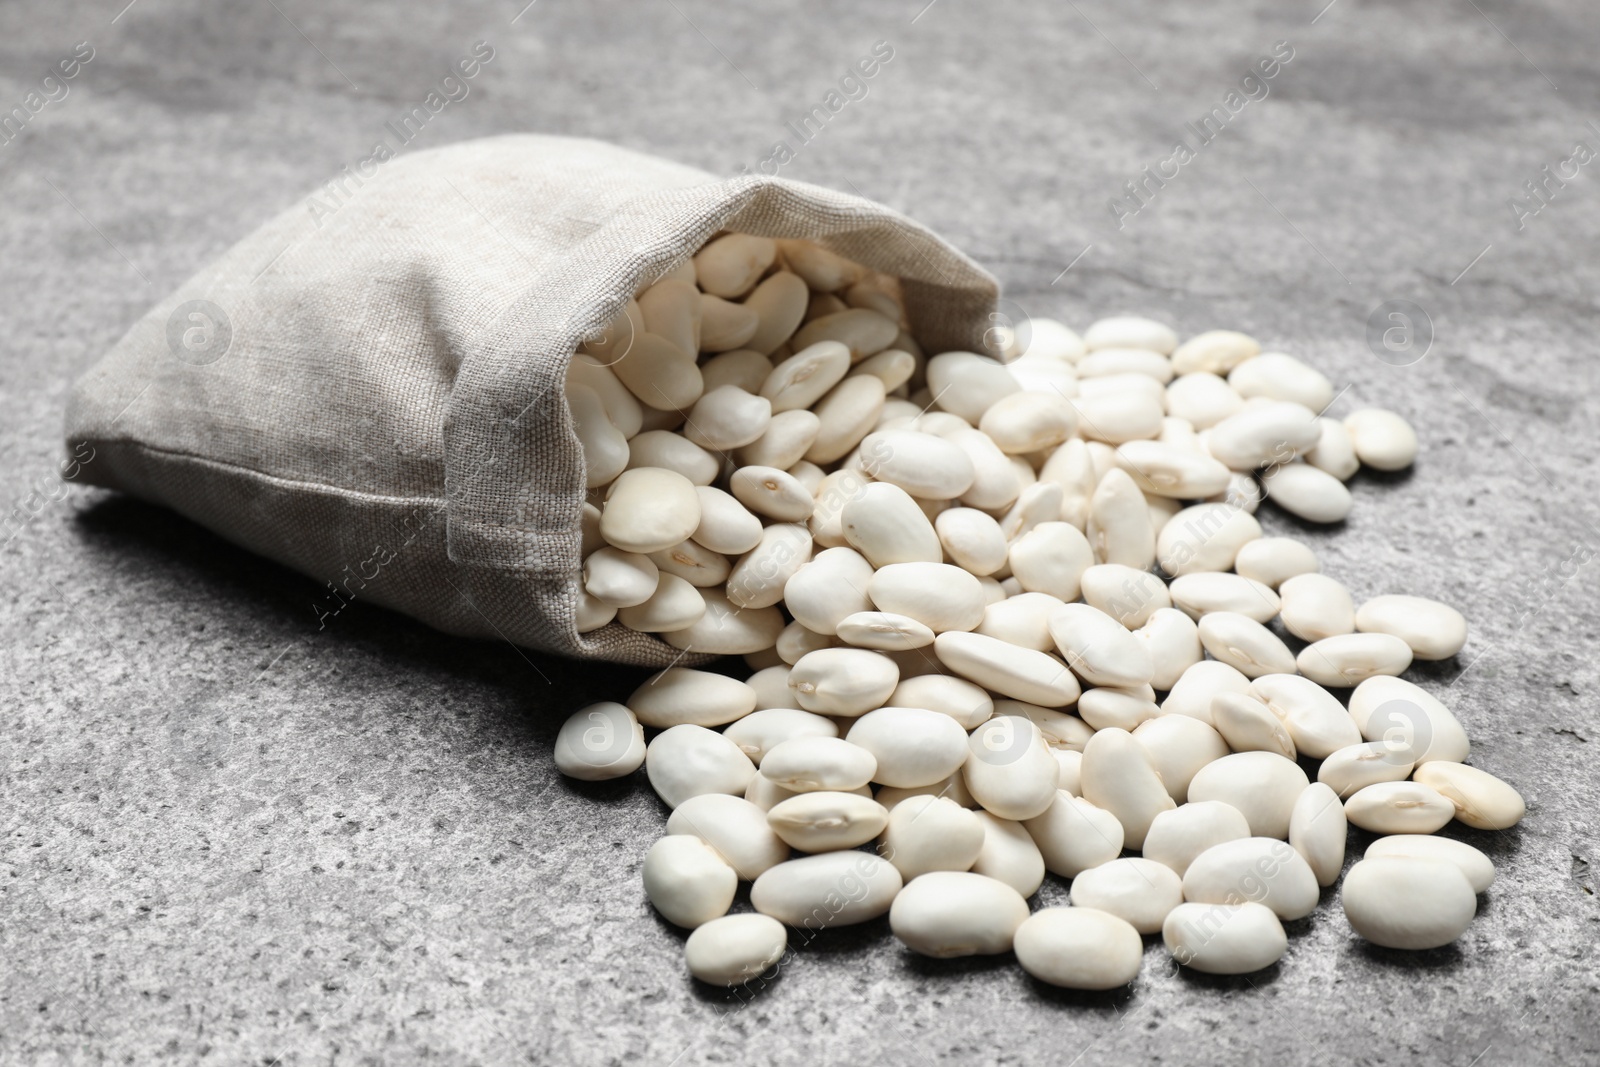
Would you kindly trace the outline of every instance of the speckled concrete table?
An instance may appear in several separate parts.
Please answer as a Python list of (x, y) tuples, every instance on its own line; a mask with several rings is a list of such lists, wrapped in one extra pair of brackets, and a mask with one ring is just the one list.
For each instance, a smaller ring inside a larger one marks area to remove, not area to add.
[[(6, 544), (0, 556), (0, 1062), (253, 1063), (1285, 1063), (1508, 1064), (1596, 1062), (1597, 671), (1595, 302), (1600, 214), (1587, 148), (1600, 145), (1599, 23), (1581, 0), (1156, 4), (887, 3), (582, 5), (566, 1), (386, 5), (100, 0), (8, 5), (0, 15), (0, 113), (19, 105), (0, 149), (0, 401)], [(1337, 406), (1390, 405), (1419, 426), (1425, 450), (1413, 474), (1355, 480), (1356, 511), (1342, 529), (1304, 529), (1277, 513), (1265, 525), (1305, 536), (1358, 595), (1411, 591), (1459, 604), (1474, 626), (1464, 654), (1411, 675), (1454, 706), (1474, 737), (1474, 760), (1517, 784), (1530, 801), (1523, 826), (1504, 835), (1466, 834), (1501, 866), (1478, 920), (1456, 947), (1407, 957), (1362, 945), (1328, 893), (1278, 966), (1245, 981), (1176, 973), (1156, 946), (1132, 988), (1104, 997), (1062, 994), (1029, 982), (1010, 958), (942, 963), (912, 957), (881, 922), (816, 938), (755, 998), (696, 989), (681, 968), (680, 937), (645, 906), (637, 868), (665, 813), (641, 782), (579, 788), (558, 778), (549, 755), (556, 722), (579, 703), (626, 694), (638, 675), (451, 639), (359, 602), (318, 630), (315, 587), (151, 506), (57, 486), (58, 428), (67, 387), (150, 303), (286, 204), (368, 155), (480, 39), (495, 52), (466, 95), (434, 114), (406, 149), (515, 129), (596, 135), (728, 174), (765, 167), (887, 201), (947, 235), (1001, 276), (1016, 307), (1078, 325), (1119, 310), (1164, 316), (1182, 331), (1235, 326), (1314, 362), (1346, 389)], [(794, 128), (880, 40), (894, 57), (804, 141)], [(1395, 352), (1368, 344), (1373, 309), (1403, 299), (1422, 309)], [(42, 81), (83, 40), (94, 53), (67, 83)], [(1244, 82), (1257, 60), (1277, 55), (1271, 81)]]

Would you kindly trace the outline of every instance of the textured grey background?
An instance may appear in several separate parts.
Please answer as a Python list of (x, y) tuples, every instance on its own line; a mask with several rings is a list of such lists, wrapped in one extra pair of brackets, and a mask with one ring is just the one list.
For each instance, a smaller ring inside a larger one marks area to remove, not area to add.
[[(0, 8), (0, 110), (8, 110), (80, 39), (97, 55), (0, 155), (0, 450), (6, 542), (0, 561), (0, 1061), (33, 1062), (397, 1063), (1248, 1062), (1499, 1064), (1595, 1062), (1597, 781), (1595, 518), (1597, 203), (1592, 163), (1519, 232), (1509, 199), (1579, 142), (1600, 147), (1599, 26), (1584, 0), (1395, 2), (1302, 0), (1198, 5), (920, 3), (721, 6), (698, 0), (586, 6), (563, 0), (461, 4), (247, 3), (100, 0)], [(1412, 674), (1455, 707), (1474, 738), (1474, 760), (1520, 787), (1530, 812), (1516, 832), (1468, 835), (1501, 865), (1478, 921), (1454, 948), (1407, 957), (1362, 946), (1328, 894), (1275, 969), (1243, 981), (1173, 973), (1153, 947), (1139, 982), (1114, 996), (1067, 996), (1030, 983), (1009, 958), (936, 964), (910, 956), (879, 923), (818, 938), (752, 1004), (694, 987), (682, 971), (679, 936), (644, 905), (637, 867), (665, 814), (641, 783), (579, 789), (557, 778), (549, 758), (555, 723), (580, 702), (626, 694), (637, 675), (450, 639), (358, 602), (317, 630), (317, 588), (151, 506), (57, 487), (58, 427), (68, 384), (154, 300), (298, 196), (358, 160), (481, 38), (497, 52), (466, 98), (432, 119), (416, 146), (518, 129), (594, 135), (727, 174), (755, 164), (876, 39), (893, 44), (894, 60), (781, 172), (887, 201), (941, 231), (1001, 276), (1018, 305), (1078, 325), (1119, 310), (1161, 315), (1184, 332), (1231, 325), (1307, 358), (1348, 389), (1337, 410), (1380, 403), (1414, 419), (1425, 445), (1413, 475), (1356, 480), (1357, 509), (1345, 528), (1304, 533), (1357, 595), (1411, 591), (1459, 604), (1474, 628), (1460, 659)], [(1119, 233), (1106, 203), (1281, 39), (1296, 50), (1281, 75)], [(1394, 368), (1368, 351), (1367, 314), (1388, 298), (1416, 301), (1437, 333), (1421, 362)]]

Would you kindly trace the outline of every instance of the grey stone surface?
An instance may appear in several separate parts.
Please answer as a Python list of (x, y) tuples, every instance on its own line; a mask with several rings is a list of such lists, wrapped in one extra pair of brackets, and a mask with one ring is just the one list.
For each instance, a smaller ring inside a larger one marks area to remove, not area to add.
[[(1416, 4), (1355, 0), (1201, 5), (896, 3), (582, 5), (558, 0), (457, 4), (221, 3), (10, 4), (0, 15), (0, 111), (10, 110), (81, 39), (96, 55), (1, 153), (0, 456), (7, 519), (0, 577), (0, 1062), (367, 1063), (1595, 1063), (1597, 781), (1596, 430), (1595, 306), (1600, 215), (1591, 162), (1522, 227), (1508, 201), (1582, 143), (1600, 147), (1600, 25), (1582, 0)], [(693, 986), (681, 968), (680, 935), (644, 904), (637, 867), (666, 815), (641, 782), (582, 788), (558, 779), (549, 755), (556, 723), (577, 704), (627, 694), (637, 675), (444, 638), (358, 601), (318, 630), (315, 587), (151, 506), (57, 486), (58, 427), (67, 385), (160, 295), (299, 195), (357, 161), (481, 38), (496, 52), (465, 98), (434, 116), (413, 147), (518, 129), (592, 134), (731, 175), (791, 141), (786, 175), (858, 191), (907, 210), (991, 266), (1020, 307), (1082, 326), (1103, 312), (1151, 312), (1187, 332), (1232, 325), (1307, 358), (1347, 388), (1336, 410), (1389, 405), (1419, 426), (1425, 451), (1413, 474), (1356, 479), (1357, 511), (1341, 529), (1311, 530), (1269, 513), (1269, 529), (1299, 531), (1358, 595), (1407, 590), (1459, 604), (1473, 628), (1460, 660), (1412, 672), (1469, 726), (1476, 762), (1518, 785), (1530, 802), (1523, 826), (1503, 834), (1462, 833), (1501, 865), (1475, 924), (1454, 948), (1410, 956), (1367, 948), (1346, 927), (1333, 894), (1294, 933), (1284, 962), (1245, 981), (1176, 973), (1153, 945), (1138, 983), (1116, 995), (1070, 996), (1030, 983), (1009, 957), (942, 964), (912, 957), (879, 924), (822, 935), (792, 955), (771, 987), (743, 1000)], [(1119, 230), (1107, 204), (1282, 39), (1293, 60)], [(1432, 317), (1432, 347), (1413, 366), (1390, 366), (1368, 350), (1367, 315), (1388, 299), (1414, 300)], [(881, 38), (895, 58), (807, 144), (785, 131)]]

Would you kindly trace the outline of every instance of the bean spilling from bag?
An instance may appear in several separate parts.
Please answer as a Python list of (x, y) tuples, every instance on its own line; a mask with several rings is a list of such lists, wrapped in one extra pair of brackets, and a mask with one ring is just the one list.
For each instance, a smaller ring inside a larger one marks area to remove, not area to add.
[[(926, 356), (909, 334), (897, 283), (812, 244), (727, 233), (643, 293), (573, 360), (567, 395), (588, 468), (580, 631), (616, 622), (690, 652), (745, 656), (748, 680), (678, 666), (656, 674), (626, 701), (582, 708), (561, 729), (555, 757), (563, 773), (592, 781), (644, 770), (672, 816), (642, 865), (647, 897), (668, 921), (689, 928), (688, 969), (705, 982), (734, 985), (766, 973), (787, 951), (788, 935), (888, 916), (892, 931), (914, 951), (937, 957), (1013, 952), (1029, 975), (1067, 988), (1114, 989), (1139, 973), (1145, 935), (1159, 935), (1178, 964), (1216, 974), (1248, 973), (1275, 964), (1288, 948), (1283, 922), (1308, 916), (1344, 867), (1348, 824), (1382, 835), (1344, 877), (1342, 907), (1356, 933), (1386, 948), (1423, 949), (1451, 943), (1468, 927), (1495, 868), (1475, 847), (1431, 835), (1453, 821), (1484, 830), (1514, 826), (1525, 810), (1514, 788), (1467, 762), (1468, 737), (1448, 707), (1399, 675), (1415, 660), (1444, 660), (1464, 647), (1467, 623), (1453, 608), (1421, 596), (1381, 595), (1359, 604), (1299, 540), (1265, 536), (1253, 514), (1264, 497), (1309, 522), (1339, 522), (1352, 508), (1346, 482), (1362, 465), (1393, 472), (1415, 460), (1417, 437), (1397, 414), (1368, 408), (1339, 421), (1321, 414), (1335, 390), (1319, 372), (1240, 333), (1217, 330), (1185, 340), (1146, 318), (1104, 318), (1080, 335), (1042, 318), (1008, 338), (1005, 360), (963, 351)], [(1028, 908), (1048, 872), (1071, 881), (1071, 907)], [(728, 914), (743, 880), (755, 913)], [(1313, 783), (1299, 761), (1321, 761)]]

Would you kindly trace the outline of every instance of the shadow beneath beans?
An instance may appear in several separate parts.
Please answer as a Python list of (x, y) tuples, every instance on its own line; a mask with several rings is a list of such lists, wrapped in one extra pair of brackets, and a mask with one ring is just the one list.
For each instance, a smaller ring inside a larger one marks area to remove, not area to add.
[(1368, 963), (1389, 967), (1399, 970), (1422, 972), (1448, 972), (1457, 970), (1465, 964), (1465, 957), (1459, 946), (1453, 943), (1436, 949), (1420, 950), (1406, 950), (1385, 948), (1358, 938), (1347, 950), (1347, 954)]
[(1398, 471), (1386, 472), (1363, 464), (1347, 483), (1348, 485), (1367, 484), (1382, 487), (1391, 487), (1405, 485), (1414, 477), (1417, 465), (1414, 463)]
[[(582, 798), (593, 802), (614, 803), (630, 798), (640, 791), (642, 774), (634, 773), (619, 778), (600, 781), (587, 781), (559, 775), (560, 786), (567, 795)], [(553, 747), (556, 730), (549, 730), (549, 743)]]
[(976, 955), (944, 959), (927, 956), (902, 946), (900, 957), (903, 969), (916, 976), (942, 979), (975, 974), (983, 974), (1000, 971), (1012, 971), (1017, 965), (1014, 955), (1009, 952), (992, 955)]
[(1448, 685), (1462, 674), (1466, 666), (1458, 655), (1441, 660), (1428, 660), (1414, 659), (1404, 673), (1407, 680), (1420, 684), (1427, 682), (1436, 682)]
[(792, 951), (822, 955), (836, 955), (861, 951), (892, 937), (887, 916), (882, 916), (866, 922), (841, 926), (831, 926), (818, 929), (789, 928), (789, 946)]
[(1087, 1010), (1125, 1014), (1129, 1007), (1138, 997), (1133, 985), (1124, 985), (1111, 990), (1093, 991), (1068, 989), (1055, 986), (1029, 975), (1025, 975), (1026, 986), (1035, 1002), (1064, 1009)]
[(1217, 991), (1258, 991), (1277, 982), (1282, 973), (1281, 962), (1275, 962), (1268, 967), (1245, 975), (1215, 975), (1184, 967), (1177, 968), (1179, 980), (1189, 986)]

